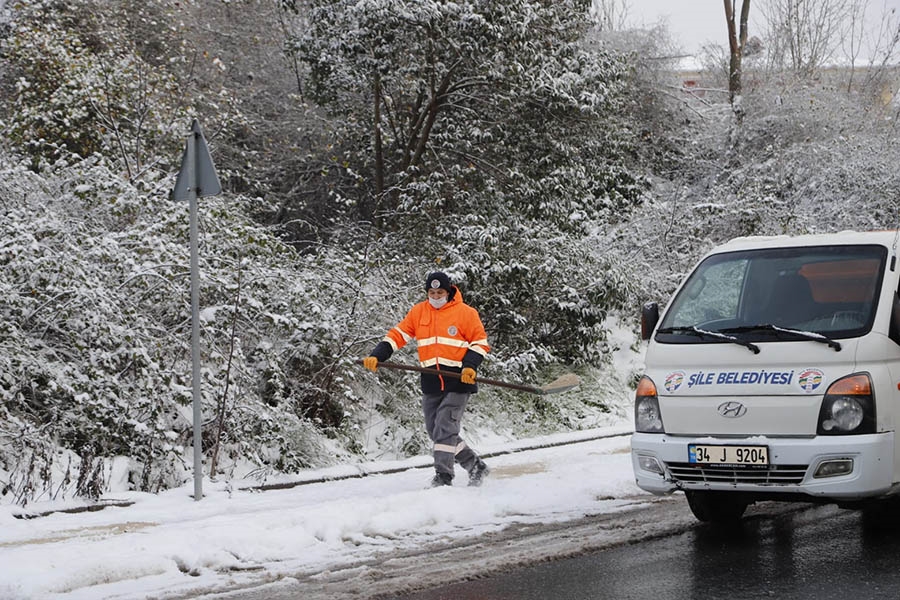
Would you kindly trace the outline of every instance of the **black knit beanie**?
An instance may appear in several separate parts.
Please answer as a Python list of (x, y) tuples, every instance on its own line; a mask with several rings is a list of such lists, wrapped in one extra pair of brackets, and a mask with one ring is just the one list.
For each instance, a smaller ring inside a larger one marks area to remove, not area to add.
[(445, 290), (450, 294), (454, 291), (449, 278), (444, 272), (432, 272), (427, 277), (425, 286), (426, 292), (431, 289), (437, 289), (441, 288)]

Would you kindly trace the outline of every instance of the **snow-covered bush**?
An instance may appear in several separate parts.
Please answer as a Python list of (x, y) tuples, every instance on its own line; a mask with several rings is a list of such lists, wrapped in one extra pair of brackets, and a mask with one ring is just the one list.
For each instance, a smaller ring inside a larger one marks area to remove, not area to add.
[[(0, 248), (3, 290), (9, 298), (2, 308), (3, 345), (0, 408), (4, 428), (0, 435), (16, 445), (0, 444), (0, 479), (18, 502), (49, 493), (57, 447), (80, 456), (80, 472), (118, 454), (132, 458), (130, 480), (135, 489), (159, 490), (184, 480), (186, 448), (191, 441), (190, 329), (187, 204), (169, 202), (165, 188), (146, 195), (116, 178), (100, 160), (57, 166), (56, 176), (45, 181), (17, 166), (4, 169), (0, 193), (5, 211)], [(310, 425), (340, 438), (347, 415), (327, 371), (334, 368), (345, 326), (341, 284), (322, 275), (338, 270), (340, 265), (306, 260), (246, 217), (247, 208), (237, 201), (213, 198), (202, 201), (201, 299), (202, 315), (204, 439), (207, 455), (218, 439), (223, 445), (218, 467), (225, 472), (249, 468), (289, 471), (328, 460)], [(24, 438), (36, 468), (15, 455)], [(221, 404), (224, 421), (216, 419)], [(107, 475), (101, 467), (94, 477)]]
[(211, 81), (200, 79), (202, 69), (217, 71), (217, 59), (204, 52), (184, 53), (191, 3), (162, 0), (111, 3), (103, 0), (24, 0), (16, 5), (9, 31), (0, 41), (5, 67), (1, 71), (4, 86), (12, 93), (11, 103), (5, 107), (5, 131), (10, 141), (33, 156), (33, 168), (39, 169), (56, 160), (72, 154), (86, 158), (95, 153), (102, 155), (131, 181), (156, 177), (179, 151), (190, 115), (211, 114), (221, 127), (243, 121), (234, 98)]

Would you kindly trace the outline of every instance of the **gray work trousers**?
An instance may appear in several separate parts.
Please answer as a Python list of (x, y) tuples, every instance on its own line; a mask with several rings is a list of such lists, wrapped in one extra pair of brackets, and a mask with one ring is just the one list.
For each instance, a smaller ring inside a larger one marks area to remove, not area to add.
[(478, 459), (477, 454), (467, 446), (460, 436), (461, 421), (466, 404), (471, 394), (454, 392), (423, 394), (422, 405), (426, 430), (434, 445), (433, 453), (435, 470), (440, 473), (454, 474), (454, 461), (459, 463), (467, 471), (471, 471)]

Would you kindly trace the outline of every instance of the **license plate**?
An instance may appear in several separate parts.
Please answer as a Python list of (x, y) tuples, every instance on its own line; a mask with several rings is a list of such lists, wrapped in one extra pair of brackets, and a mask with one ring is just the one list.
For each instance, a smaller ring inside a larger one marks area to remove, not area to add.
[(764, 446), (705, 445), (690, 444), (688, 448), (689, 454), (689, 462), (696, 464), (730, 466), (738, 465), (749, 466), (765, 466), (769, 465), (768, 456), (768, 448)]

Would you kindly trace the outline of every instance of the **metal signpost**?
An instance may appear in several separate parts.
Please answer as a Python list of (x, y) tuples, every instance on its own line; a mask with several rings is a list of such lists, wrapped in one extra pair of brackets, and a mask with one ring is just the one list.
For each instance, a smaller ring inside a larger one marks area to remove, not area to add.
[(194, 119), (188, 136), (180, 170), (171, 197), (177, 201), (188, 199), (190, 215), (190, 245), (192, 336), (193, 425), (194, 463), (194, 500), (199, 501), (202, 497), (202, 475), (201, 390), (201, 364), (199, 326), (199, 314), (198, 197), (217, 195), (221, 192), (221, 187), (204, 137), (198, 121)]

